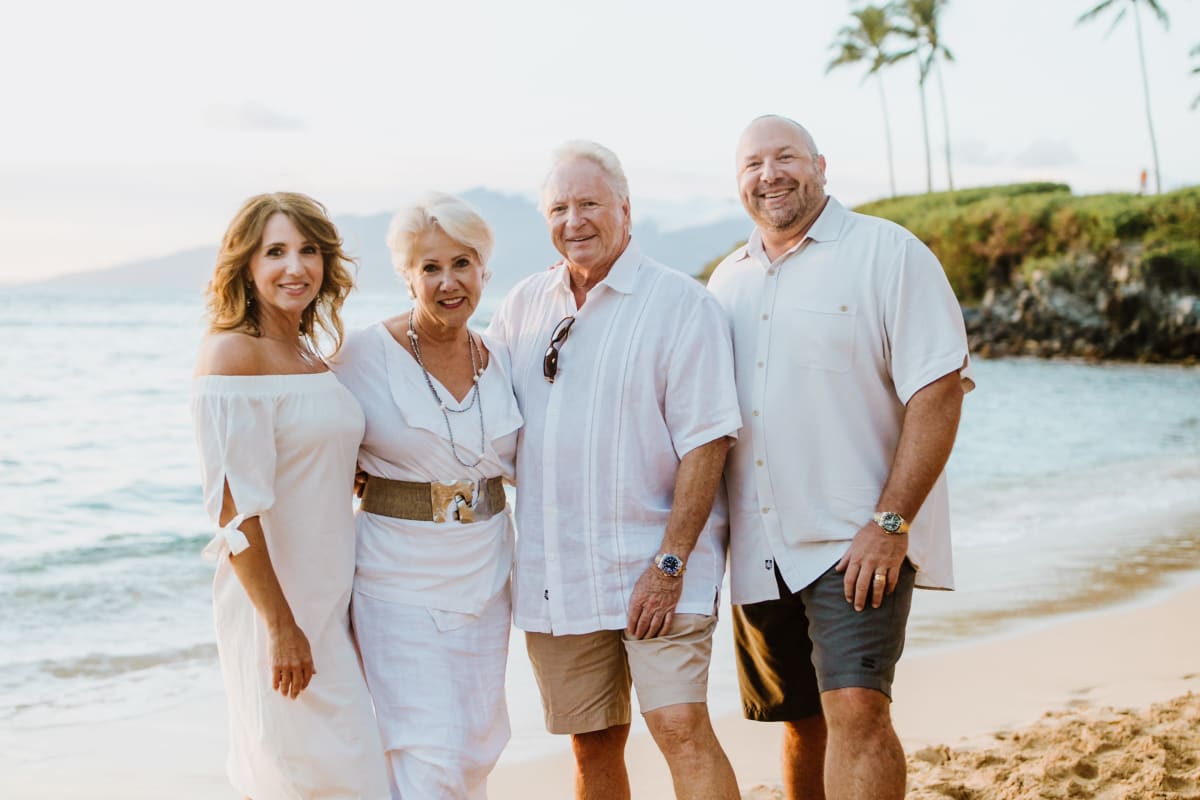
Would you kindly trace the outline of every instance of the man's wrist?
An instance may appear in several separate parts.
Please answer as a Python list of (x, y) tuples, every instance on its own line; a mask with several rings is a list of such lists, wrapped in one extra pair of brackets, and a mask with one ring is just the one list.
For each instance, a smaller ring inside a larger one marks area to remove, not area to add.
[(910, 528), (910, 524), (900, 513), (893, 511), (878, 511), (873, 515), (872, 522), (886, 534), (893, 536), (898, 536), (907, 534)]
[(686, 567), (684, 560), (679, 556), (670, 552), (662, 552), (654, 557), (653, 564), (658, 571), (664, 576), (675, 579), (682, 577)]

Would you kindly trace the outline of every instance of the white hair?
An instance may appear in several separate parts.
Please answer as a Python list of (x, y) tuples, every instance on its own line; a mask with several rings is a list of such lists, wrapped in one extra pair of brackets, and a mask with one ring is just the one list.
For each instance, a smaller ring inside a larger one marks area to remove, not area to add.
[(607, 177), (612, 188), (622, 203), (629, 199), (629, 190), (628, 181), (618, 158), (615, 153), (608, 148), (596, 142), (587, 140), (571, 140), (559, 146), (552, 154), (550, 166), (543, 180), (539, 209), (544, 214), (546, 210), (545, 205), (545, 192), (550, 179), (558, 168), (565, 163), (581, 159), (590, 161), (600, 167)]
[(431, 192), (418, 201), (398, 211), (391, 220), (386, 239), (395, 271), (403, 277), (406, 271), (413, 266), (417, 255), (413, 250), (419, 237), (438, 227), (450, 238), (474, 251), (485, 268), (494, 248), (494, 236), (491, 228), (474, 207), (457, 196), (440, 192)]

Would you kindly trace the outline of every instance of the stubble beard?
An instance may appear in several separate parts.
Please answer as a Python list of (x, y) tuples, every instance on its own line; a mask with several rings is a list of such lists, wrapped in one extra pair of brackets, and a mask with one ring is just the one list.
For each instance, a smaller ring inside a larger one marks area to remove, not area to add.
[(824, 196), (819, 187), (807, 183), (785, 188), (794, 188), (793, 203), (785, 207), (770, 209), (766, 208), (762, 198), (755, 198), (760, 201), (755, 210), (755, 221), (761, 228), (774, 232), (786, 232), (797, 226), (811, 211), (819, 205)]

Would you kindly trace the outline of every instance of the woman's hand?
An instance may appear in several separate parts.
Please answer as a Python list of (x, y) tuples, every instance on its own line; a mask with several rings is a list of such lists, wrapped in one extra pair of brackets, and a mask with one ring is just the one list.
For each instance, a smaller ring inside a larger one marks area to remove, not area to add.
[(270, 631), (270, 664), (273, 689), (279, 691), (283, 696), (295, 699), (309, 684), (316, 672), (308, 639), (300, 628), (293, 621)]

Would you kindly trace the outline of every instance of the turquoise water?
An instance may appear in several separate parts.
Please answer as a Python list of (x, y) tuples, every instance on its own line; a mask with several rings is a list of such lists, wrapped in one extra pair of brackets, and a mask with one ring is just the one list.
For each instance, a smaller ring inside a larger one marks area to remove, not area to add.
[[(198, 558), (207, 533), (188, 409), (189, 382), (203, 314), (199, 297), (24, 291), (0, 291), (0, 570), (0, 725), (35, 726), (128, 715), (218, 689), (208, 596), (212, 567)], [(950, 469), (959, 592), (919, 593), (910, 630), (911, 647), (931, 646), (1002, 631), (1048, 614), (1079, 611), (1145, 594), (1200, 562), (1200, 369), (1164, 366), (1109, 365), (1013, 360), (977, 363), (978, 390), (969, 397)], [(541, 726), (534, 685), (515, 643), (509, 690), (517, 738)], [(710, 693), (717, 709), (733, 707), (733, 665), (722, 624)], [(400, 311), (406, 299), (362, 296), (353, 299), (346, 312), (352, 328)], [(487, 298), (480, 318), (494, 308), (497, 298)]]

